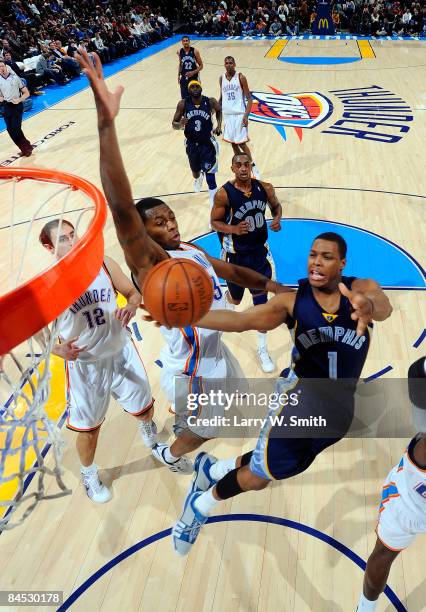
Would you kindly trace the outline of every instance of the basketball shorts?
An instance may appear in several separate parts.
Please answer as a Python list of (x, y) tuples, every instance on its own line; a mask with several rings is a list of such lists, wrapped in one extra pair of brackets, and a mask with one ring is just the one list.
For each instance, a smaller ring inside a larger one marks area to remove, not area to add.
[(248, 127), (242, 126), (242, 122), (244, 114), (223, 114), (224, 119), (223, 140), (230, 143), (238, 144), (242, 144), (249, 141), (248, 131)]
[[(258, 248), (257, 250), (243, 253), (228, 253), (222, 249), (222, 259), (233, 264), (246, 267), (263, 275), (270, 279), (275, 278), (275, 268), (273, 258), (267, 244)], [(241, 301), (245, 292), (245, 288), (227, 281), (227, 286), (232, 298), (237, 301)], [(263, 292), (257, 289), (250, 289), (250, 294), (255, 295)]]
[[(306, 470), (320, 453), (343, 438), (349, 429), (352, 422), (354, 411), (353, 393), (342, 392), (340, 387), (337, 391), (329, 379), (301, 380), (292, 371), (287, 378), (278, 378), (275, 392), (283, 397), (285, 393), (288, 397), (287, 405), (270, 408), (251, 458), (250, 469), (255, 475), (271, 480), (280, 480), (289, 478)], [(320, 422), (321, 416), (325, 423)]]
[(102, 424), (107, 411), (111, 396), (119, 402), (125, 411), (135, 416), (141, 415), (153, 405), (153, 400), (149, 383), (143, 363), (130, 337), (121, 351), (107, 358), (92, 362), (72, 361), (66, 363), (67, 371), (67, 428), (77, 431), (88, 431), (96, 429)]
[[(182, 99), (184, 99), (189, 96), (188, 88), (188, 84), (191, 79), (189, 79), (185, 76), (181, 76), (179, 84), (180, 84), (181, 98)], [(200, 80), (197, 76), (192, 78), (195, 79)]]
[[(225, 411), (224, 405), (212, 404), (203, 405), (198, 400), (198, 394), (207, 394), (210, 398), (210, 393), (245, 393), (247, 389), (246, 379), (239, 363), (225, 344), (221, 342), (221, 358), (217, 360), (216, 367), (203, 374), (190, 377), (174, 372), (163, 367), (161, 378), (161, 386), (170, 401), (174, 403), (175, 414), (175, 421), (173, 429), (176, 436), (183, 431), (188, 429), (203, 439), (218, 438), (218, 428), (216, 419), (223, 416)], [(200, 368), (202, 372), (202, 362)]]
[(186, 140), (185, 147), (186, 145), (186, 151), (191, 169), (193, 172), (216, 173), (218, 168), (218, 144), (215, 138), (211, 137), (211, 139), (206, 141), (198, 141)]
[(397, 468), (393, 468), (388, 475), (383, 488), (378, 520), (376, 531), (379, 540), (389, 549), (395, 551), (399, 551), (408, 547), (414, 540), (417, 534), (426, 534), (426, 517), (418, 515), (408, 509), (405, 504), (398, 491), (398, 477)]

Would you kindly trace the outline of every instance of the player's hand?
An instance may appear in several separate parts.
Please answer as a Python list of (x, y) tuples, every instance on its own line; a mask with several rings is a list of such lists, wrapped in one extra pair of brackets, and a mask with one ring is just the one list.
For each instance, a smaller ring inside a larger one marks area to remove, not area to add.
[(353, 310), (351, 315), (351, 319), (358, 322), (356, 332), (358, 336), (362, 336), (365, 332), (369, 323), (373, 320), (374, 306), (372, 301), (362, 293), (349, 290), (342, 282), (338, 286), (340, 291), (349, 301)]
[(187, 72), (185, 76), (186, 76), (187, 79), (191, 78), (196, 74), (195, 71), (191, 71)]
[(182, 117), (180, 121), (181, 129), (184, 129), (188, 122), (188, 118), (184, 117)]
[(82, 70), (86, 75), (89, 81), (94, 94), (98, 115), (99, 124), (110, 124), (118, 114), (120, 106), (120, 100), (124, 90), (120, 84), (112, 93), (107, 87), (103, 76), (102, 65), (99, 56), (95, 53), (91, 54), (95, 62), (94, 65), (86, 50), (79, 45), (78, 51), (75, 56)]
[(272, 221), (269, 227), (272, 231), (276, 232), (281, 230), (281, 217), (273, 217)]
[(243, 127), (247, 127), (248, 125), (248, 116), (244, 115), (242, 120), (241, 125)]
[(237, 235), (244, 235), (249, 233), (248, 224), (246, 221), (243, 221), (238, 224), (239, 225), (233, 226), (233, 233)]
[(75, 361), (79, 357), (80, 353), (86, 350), (87, 346), (80, 347), (76, 346), (75, 342), (79, 339), (76, 337), (67, 342), (59, 344), (55, 346), (52, 352), (57, 355), (68, 361)]
[(216, 135), (219, 136), (222, 132), (221, 128), (218, 125), (214, 130), (213, 132), (215, 136)]
[(135, 315), (138, 308), (139, 307), (128, 303), (124, 307), (115, 309), (114, 315), (117, 320), (121, 321), (122, 327), (126, 327), (130, 321)]
[(156, 327), (160, 327), (163, 326), (167, 328), (168, 329), (172, 329), (172, 328), (162, 324), (154, 319), (143, 305), (141, 303), (140, 308), (147, 313), (143, 315), (142, 318), (145, 321), (153, 323)]

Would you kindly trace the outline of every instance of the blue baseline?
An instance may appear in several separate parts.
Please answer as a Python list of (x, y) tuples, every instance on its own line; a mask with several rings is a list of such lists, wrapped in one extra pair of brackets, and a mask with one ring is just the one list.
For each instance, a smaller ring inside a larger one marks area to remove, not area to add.
[(279, 57), (278, 60), (284, 62), (296, 64), (325, 65), (331, 65), (351, 63), (356, 62), (362, 59), (359, 57), (296, 57), (287, 56), (283, 57)]
[[(23, 119), (25, 121), (35, 115), (40, 113), (88, 88), (88, 81), (85, 75), (81, 75), (63, 86), (55, 85), (50, 85), (46, 87), (44, 96), (32, 98), (33, 102), (33, 108), (24, 114)], [(181, 39), (181, 36), (175, 35), (163, 41), (156, 43), (145, 49), (140, 50), (132, 55), (120, 58), (109, 64), (103, 66), (103, 70), (105, 77), (109, 77), (173, 45)], [(3, 117), (0, 120), (0, 133), (5, 131), (6, 127)]]
[[(358, 555), (348, 547), (332, 537), (316, 529), (302, 523), (279, 517), (257, 514), (241, 514), (236, 514), (220, 515), (208, 518), (208, 523), (217, 523), (235, 521), (245, 521), (266, 523), (273, 524), (294, 529), (312, 536), (329, 545), (352, 561), (364, 572), (367, 563)], [(69, 609), (75, 601), (97, 581), (110, 570), (121, 562), (140, 550), (170, 535), (171, 533), (171, 527), (152, 535), (127, 549), (112, 559), (99, 569), (72, 593), (58, 609), (57, 612), (63, 612)], [(399, 612), (407, 612), (407, 610), (395, 593), (387, 584), (384, 591), (387, 597), (394, 607)]]
[[(275, 263), (277, 279), (284, 284), (294, 287), (298, 285), (298, 279), (306, 277), (306, 262), (303, 254), (308, 254), (312, 242), (316, 235), (326, 231), (338, 232), (347, 241), (349, 248), (345, 273), (363, 278), (374, 278), (384, 289), (407, 289), (426, 290), (426, 273), (418, 262), (401, 247), (380, 235), (356, 226), (325, 220), (284, 218), (280, 232), (269, 232), (268, 241)], [(213, 257), (220, 257), (220, 244), (216, 233), (210, 233), (191, 241), (203, 248)]]

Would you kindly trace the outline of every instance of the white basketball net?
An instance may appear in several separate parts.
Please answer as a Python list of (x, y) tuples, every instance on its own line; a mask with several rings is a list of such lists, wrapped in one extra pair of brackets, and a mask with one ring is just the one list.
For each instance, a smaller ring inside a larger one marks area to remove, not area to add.
[[(41, 500), (57, 498), (71, 493), (62, 480), (61, 456), (64, 445), (59, 427), (61, 420), (48, 417), (45, 407), (50, 395), (51, 367), (51, 351), (58, 338), (58, 319), (37, 334), (37, 340), (31, 338), (0, 359), (0, 530), (16, 527), (25, 520)], [(48, 257), (46, 267), (41, 263), (46, 255), (38, 240), (40, 229), (48, 220), (59, 219), (58, 238), (63, 219), (71, 221), (77, 235), (83, 215), (89, 210), (94, 210), (93, 203), (86, 195), (59, 181), (42, 181), (11, 178), (5, 179), (0, 176), (0, 200), (11, 202), (10, 225), (0, 228), (3, 253), (10, 253), (8, 276), (9, 287), (2, 287), (2, 293), (11, 290), (38, 273), (53, 262), (53, 256)], [(72, 209), (68, 201), (71, 193), (75, 194), (72, 199)], [(45, 475), (53, 476), (54, 480), (45, 481)], [(24, 205), (19, 194), (22, 188)], [(59, 240), (54, 245), (56, 255)], [(3, 267), (3, 278), (7, 275)]]

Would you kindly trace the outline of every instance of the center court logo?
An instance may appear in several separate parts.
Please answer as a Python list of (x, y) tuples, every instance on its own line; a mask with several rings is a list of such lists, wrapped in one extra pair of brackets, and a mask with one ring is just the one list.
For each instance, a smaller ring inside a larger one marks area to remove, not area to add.
[[(407, 124), (413, 121), (413, 114), (408, 104), (395, 94), (376, 85), (366, 87), (330, 91), (343, 106), (343, 116), (321, 133), (345, 136), (385, 143), (397, 143), (410, 128)], [(293, 128), (301, 142), (303, 135), (303, 130), (315, 128), (325, 121), (335, 110), (333, 104), (327, 96), (317, 92), (310, 92), (285, 94), (279, 90), (270, 86), (272, 92), (252, 92), (253, 102), (249, 118), (253, 121), (272, 125), (286, 141), (286, 128)]]

